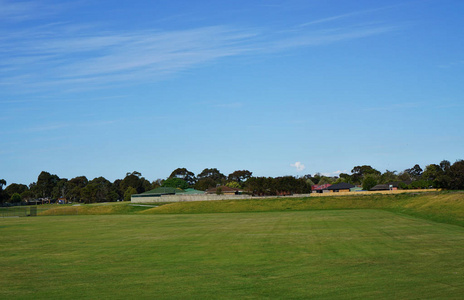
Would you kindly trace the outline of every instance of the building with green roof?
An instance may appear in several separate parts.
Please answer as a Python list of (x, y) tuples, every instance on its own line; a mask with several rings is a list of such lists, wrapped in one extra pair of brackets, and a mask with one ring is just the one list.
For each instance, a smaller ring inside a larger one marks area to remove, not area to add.
[(167, 195), (196, 195), (205, 194), (205, 192), (190, 188), (184, 190), (179, 188), (167, 187), (159, 187), (152, 190), (139, 194), (135, 194), (131, 196), (132, 198), (149, 197), (159, 197)]

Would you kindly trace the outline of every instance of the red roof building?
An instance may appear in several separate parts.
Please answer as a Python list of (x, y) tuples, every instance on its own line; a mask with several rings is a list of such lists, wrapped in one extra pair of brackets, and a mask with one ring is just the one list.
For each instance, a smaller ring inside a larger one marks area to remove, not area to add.
[(330, 184), (324, 184), (320, 185), (315, 185), (311, 186), (311, 190), (314, 192), (322, 192), (322, 190), (326, 190), (332, 185)]

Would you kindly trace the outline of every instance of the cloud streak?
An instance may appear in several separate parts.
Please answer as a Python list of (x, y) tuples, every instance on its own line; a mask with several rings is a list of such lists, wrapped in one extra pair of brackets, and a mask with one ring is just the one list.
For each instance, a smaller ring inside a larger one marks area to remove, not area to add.
[(320, 174), (327, 177), (331, 177), (338, 176), (342, 173), (347, 173), (348, 175), (348, 171), (346, 170), (340, 171), (342, 170), (336, 170), (338, 171), (330, 172), (322, 173)]
[(8, 22), (21, 22), (29, 20), (37, 19), (56, 14), (68, 8), (69, 4), (61, 4), (55, 3), (52, 5), (47, 5), (46, 3), (42, 3), (38, 1), (10, 1), (0, 0), (0, 20)]
[(37, 11), (39, 4), (32, 2), (12, 2), (4, 1), (0, 0), (0, 19), (4, 20), (15, 21), (21, 21), (35, 17), (34, 16), (34, 11)]
[[(15, 36), (8, 39), (3, 41), (7, 50), (0, 51), (0, 84), (4, 86), (21, 84), (30, 86), (63, 85), (74, 85), (88, 83), (95, 85), (133, 81), (155, 81), (169, 74), (185, 70), (197, 65), (213, 61), (223, 57), (240, 55), (251, 51), (249, 39), (255, 35), (250, 31), (241, 31), (218, 26), (179, 31), (164, 32), (153, 30), (149, 31), (119, 32), (81, 32), (72, 37), (67, 37), (66, 28), (56, 28), (53, 36), (43, 33), (32, 32)], [(26, 37), (19, 40), (16, 36)]]
[(345, 19), (354, 17), (373, 13), (398, 7), (403, 5), (405, 4), (401, 4), (399, 5), (395, 5), (377, 8), (364, 10), (356, 11), (348, 13), (338, 15), (324, 18), (315, 20), (301, 24), (300, 23), (299, 27), (304, 27), (317, 24), (326, 23), (332, 22)]
[[(306, 28), (300, 28), (296, 30), (276, 32), (253, 28), (239, 28), (224, 26), (212, 26), (181, 30), (156, 30), (108, 31), (86, 24), (49, 23), (42, 26), (27, 29), (0, 31), (0, 43), (4, 46), (0, 50), (0, 86), (17, 92), (25, 90), (48, 90), (53, 89), (70, 90), (107, 87), (123, 84), (130, 85), (147, 82), (155, 82), (177, 73), (186, 71), (196, 67), (229, 57), (237, 57), (245, 55), (262, 55), (281, 52), (303, 47), (312, 47), (383, 34), (398, 29), (392, 26), (378, 25), (357, 26), (319, 30), (310, 30)], [(0, 0), (0, 6), (9, 7), (9, 18), (21, 15), (35, 6), (33, 2), (22, 2), (17, 5)]]

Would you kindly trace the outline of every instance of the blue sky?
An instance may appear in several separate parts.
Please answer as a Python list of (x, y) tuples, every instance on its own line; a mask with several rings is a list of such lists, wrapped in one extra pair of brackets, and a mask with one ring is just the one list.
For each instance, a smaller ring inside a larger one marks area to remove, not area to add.
[(112, 181), (136, 170), (149, 180), (167, 177), (175, 168), (184, 167), (198, 174), (205, 168), (217, 168), (226, 175), (236, 170), (248, 169), (256, 176), (269, 176), (349, 173), (354, 166), (367, 164), (381, 171), (390, 170), (402, 171), (413, 166), (463, 159), (464, 67), (464, 2), (448, 0), (398, 1), (291, 0), (223, 1), (219, 0), (177, 1), (49, 1), (45, 0), (23, 1), (0, 0), (0, 177), (11, 183), (32, 183), (43, 169), (64, 178), (103, 176)]

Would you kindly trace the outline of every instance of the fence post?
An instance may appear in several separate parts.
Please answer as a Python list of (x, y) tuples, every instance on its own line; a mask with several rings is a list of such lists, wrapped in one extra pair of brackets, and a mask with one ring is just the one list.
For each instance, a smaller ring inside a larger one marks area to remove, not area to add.
[(34, 207), (30, 207), (30, 216), (37, 216), (37, 208), (36, 206)]

